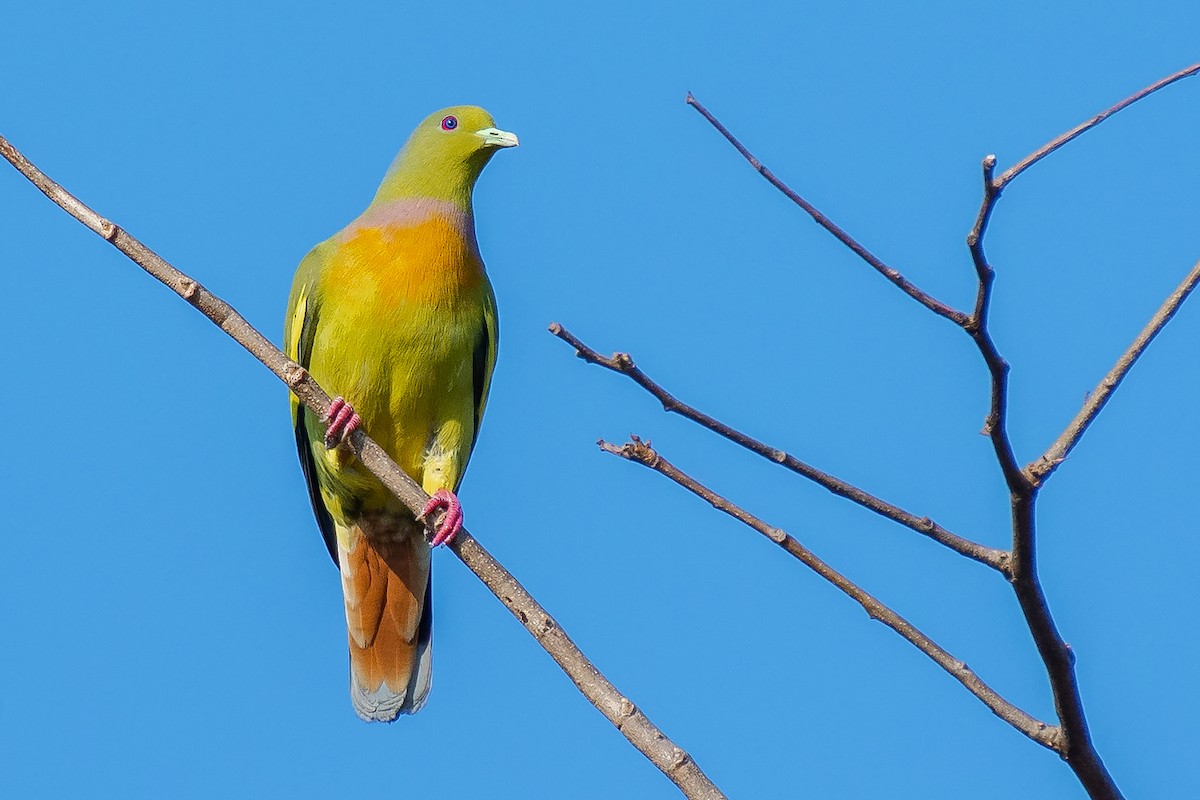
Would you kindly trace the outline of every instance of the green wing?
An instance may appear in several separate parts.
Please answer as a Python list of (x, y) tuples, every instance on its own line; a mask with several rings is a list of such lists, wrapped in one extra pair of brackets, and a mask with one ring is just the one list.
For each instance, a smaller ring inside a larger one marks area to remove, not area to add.
[[(317, 282), (321, 271), (324, 245), (319, 245), (304, 258), (298, 268), (292, 287), (285, 326), (285, 353), (306, 369), (310, 369), (312, 349), (320, 314), (320, 306)], [(290, 396), (294, 432), (299, 458), (316, 520), (332, 559), (338, 564), (336, 534), (333, 519), (321, 496), (312, 446), (323, 437), (323, 432), (311, 430), (306, 409), (295, 396)]]
[(483, 311), (483, 324), (473, 352), (473, 383), (475, 412), (474, 417), (474, 429), (472, 435), (472, 449), (477, 439), (490, 390), (492, 375), (496, 360), (498, 341), (498, 319), (494, 293), (489, 283), (486, 288), (486, 294)]

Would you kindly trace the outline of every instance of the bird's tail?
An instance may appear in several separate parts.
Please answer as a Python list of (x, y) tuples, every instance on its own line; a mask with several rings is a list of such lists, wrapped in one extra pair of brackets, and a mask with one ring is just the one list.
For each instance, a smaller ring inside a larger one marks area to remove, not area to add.
[(351, 698), (356, 712), (365, 721), (392, 722), (401, 714), (414, 713), (425, 704), (431, 684), (431, 647), (432, 615), (430, 569), (430, 549), (424, 539), (421, 523), (389, 515), (387, 520), (364, 518), (352, 527), (338, 529), (338, 551), (349, 637)]

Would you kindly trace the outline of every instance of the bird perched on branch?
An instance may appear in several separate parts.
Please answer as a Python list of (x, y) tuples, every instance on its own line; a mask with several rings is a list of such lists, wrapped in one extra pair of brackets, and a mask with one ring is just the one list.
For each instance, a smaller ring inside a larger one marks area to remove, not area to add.
[[(433, 113), (416, 127), (363, 214), (309, 253), (298, 267), (291, 292), (285, 331), (287, 354), (306, 368), (321, 385), (340, 394), (323, 420), (291, 398), (296, 442), (313, 509), (330, 554), (340, 568), (349, 636), (351, 699), (358, 715), (368, 721), (392, 721), (400, 714), (417, 712), (427, 700), (431, 678), (431, 549), (424, 536), (424, 518), (442, 512), (431, 541), (434, 546), (450, 540), (462, 529), (462, 508), (455, 494), (472, 451), (487, 400), (498, 337), (495, 297), (478, 250), (471, 197), (478, 176), (496, 151), (519, 144), (516, 135), (499, 129), (484, 109), (461, 105)], [(419, 519), (358, 462), (347, 441), (360, 425), (432, 498)]]

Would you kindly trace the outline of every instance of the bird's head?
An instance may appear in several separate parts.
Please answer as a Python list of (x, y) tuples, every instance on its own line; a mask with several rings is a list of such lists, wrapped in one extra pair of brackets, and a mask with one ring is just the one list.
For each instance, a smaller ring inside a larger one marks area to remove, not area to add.
[(475, 106), (453, 106), (428, 115), (414, 130), (388, 172), (375, 201), (412, 197), (427, 197), (452, 201), (469, 207), (471, 192), (480, 173), (497, 150), (519, 145), (516, 134), (498, 129), (492, 116), (485, 109)]

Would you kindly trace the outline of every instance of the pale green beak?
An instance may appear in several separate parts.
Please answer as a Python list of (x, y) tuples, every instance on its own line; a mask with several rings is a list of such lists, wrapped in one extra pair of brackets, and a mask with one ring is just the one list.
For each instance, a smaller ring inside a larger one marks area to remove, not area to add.
[(494, 128), (486, 128), (475, 132), (475, 135), (483, 139), (485, 146), (489, 146), (505, 148), (510, 147), (515, 147), (519, 145), (518, 137), (513, 133)]

